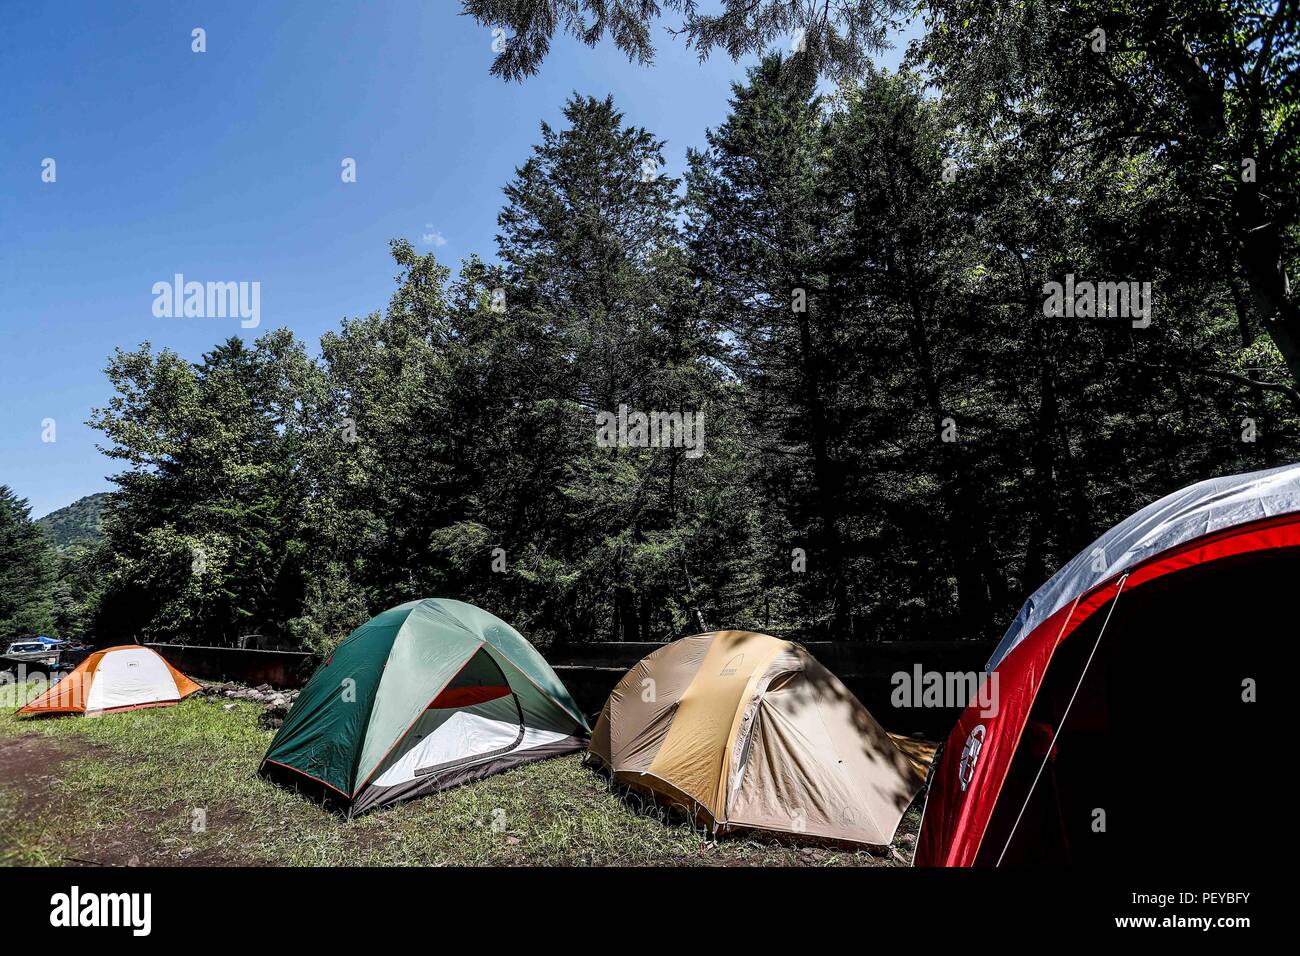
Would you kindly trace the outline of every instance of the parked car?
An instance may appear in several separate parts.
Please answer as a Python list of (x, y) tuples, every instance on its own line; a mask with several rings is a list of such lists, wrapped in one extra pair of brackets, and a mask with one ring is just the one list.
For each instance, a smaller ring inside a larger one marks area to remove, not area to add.
[(16, 663), (39, 664), (52, 666), (58, 663), (60, 655), (59, 649), (45, 644), (38, 640), (25, 640), (10, 643), (7, 648), (0, 657), (4, 658), (6, 663)]

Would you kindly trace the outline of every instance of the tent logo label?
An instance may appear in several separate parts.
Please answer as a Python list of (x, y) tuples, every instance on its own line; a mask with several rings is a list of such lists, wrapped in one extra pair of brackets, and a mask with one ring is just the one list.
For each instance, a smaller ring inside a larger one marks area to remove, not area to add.
[(719, 673), (719, 677), (727, 677), (734, 676), (739, 670), (743, 663), (744, 653), (739, 653), (727, 661), (723, 668)]
[(56, 893), (51, 898), (50, 924), (54, 927), (72, 928), (83, 927), (131, 927), (134, 936), (141, 937), (151, 935), (152, 893), (81, 893), (78, 886), (73, 885), (68, 893)]
[(959, 765), (959, 778), (961, 789), (964, 793), (973, 777), (974, 771), (985, 739), (986, 731), (985, 725), (979, 724), (972, 729), (965, 743)]

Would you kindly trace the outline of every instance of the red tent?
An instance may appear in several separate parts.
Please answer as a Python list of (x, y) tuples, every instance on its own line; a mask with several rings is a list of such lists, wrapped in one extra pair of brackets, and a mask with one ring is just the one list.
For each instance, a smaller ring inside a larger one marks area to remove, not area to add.
[(1224, 830), (1206, 820), (1249, 819), (1254, 781), (1267, 761), (1266, 730), (1253, 707), (1253, 681), (1267, 668), (1262, 649), (1295, 631), (1276, 627), (1300, 580), (1300, 464), (1261, 472), (1201, 482), (1156, 502), (1117, 525), (1068, 563), (1027, 601), (985, 668), (996, 681), (996, 708), (966, 707), (943, 748), (928, 795), (916, 856), (917, 866), (1082, 863), (1104, 859), (1121, 843), (1130, 859), (1170, 859), (1190, 849), (1205, 853), (1204, 837)]

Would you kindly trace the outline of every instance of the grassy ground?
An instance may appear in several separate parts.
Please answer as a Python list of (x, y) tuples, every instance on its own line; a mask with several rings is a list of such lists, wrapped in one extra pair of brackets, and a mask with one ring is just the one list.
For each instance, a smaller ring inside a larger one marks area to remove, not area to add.
[[(895, 856), (769, 842), (732, 836), (713, 843), (684, 823), (670, 823), (613, 790), (575, 756), (544, 761), (347, 822), (294, 793), (261, 780), (254, 772), (272, 735), (257, 725), (258, 706), (242, 703), (227, 712), (219, 701), (194, 697), (173, 708), (139, 710), (96, 718), (16, 719), (9, 707), (0, 712), (0, 864), (9, 865), (260, 865), (901, 865)], [(899, 834), (914, 834), (919, 822), (915, 805), (908, 813)]]

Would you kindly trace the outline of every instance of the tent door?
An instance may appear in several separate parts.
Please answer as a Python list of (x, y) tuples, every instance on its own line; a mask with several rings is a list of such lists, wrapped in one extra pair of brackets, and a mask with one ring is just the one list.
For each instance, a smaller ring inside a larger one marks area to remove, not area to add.
[(524, 740), (525, 728), (523, 709), (501, 668), (485, 650), (480, 649), (453, 680), (430, 705), (425, 718), (415, 730), (416, 738), (410, 747), (420, 755), (412, 774), (417, 777), (429, 776), (491, 759), (513, 751)]
[[(1294, 632), (1291, 595), (1300, 576), (1300, 548), (1285, 548), (1235, 557), (1188, 568), (1124, 593), (1085, 673), (1083, 667), (1104, 623), (1105, 612), (1095, 614), (1056, 650), (1039, 691), (978, 854), (976, 865), (1107, 867), (1130, 862), (1136, 855), (1171, 865), (1198, 865), (1208, 850), (1249, 828), (1259, 808), (1258, 787), (1276, 761), (1276, 729), (1263, 711), (1243, 701), (1243, 678), (1266, 672), (1275, 634)], [(1266, 841), (1244, 840), (1233, 854), (1244, 867), (1271, 850)], [(1056, 745), (1036, 787), (1034, 777), (1052, 740)], [(1229, 666), (1222, 648), (1233, 645)]]

